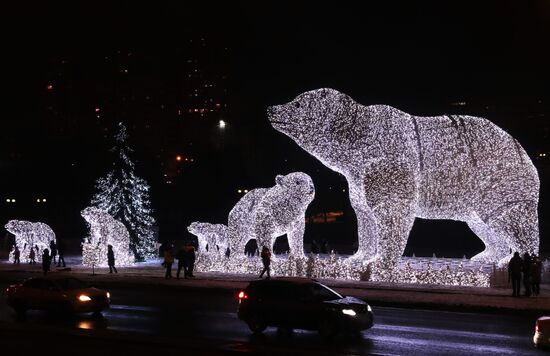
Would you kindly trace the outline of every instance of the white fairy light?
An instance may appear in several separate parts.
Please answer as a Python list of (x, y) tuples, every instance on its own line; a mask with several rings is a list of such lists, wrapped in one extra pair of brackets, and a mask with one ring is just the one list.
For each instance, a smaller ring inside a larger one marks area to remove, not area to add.
[[(30, 250), (35, 248), (35, 262), (41, 262), (43, 250), (50, 247), (50, 242), (56, 240), (54, 232), (47, 224), (39, 222), (33, 223), (33, 222), (17, 220), (10, 220), (5, 226), (6, 230), (15, 236), (15, 245), (20, 249), (20, 260), (22, 263), (26, 263), (30, 262)], [(9, 261), (14, 262), (14, 251), (11, 251), (9, 257)], [(36, 251), (36, 247), (38, 247), (38, 251)]]
[[(480, 262), (494, 262), (503, 265), (511, 258), (510, 250), (538, 254), (539, 244), (537, 209), (540, 183), (536, 169), (519, 142), (507, 133), (486, 119), (461, 115), (426, 117), (413, 116), (389, 106), (383, 105), (362, 106), (348, 96), (333, 89), (320, 89), (301, 94), (291, 102), (269, 108), (269, 120), (274, 128), (290, 137), (301, 147), (331, 169), (345, 176), (348, 183), (350, 200), (357, 216), (358, 228), (358, 251), (348, 263), (357, 270), (368, 264), (371, 268), (373, 280), (402, 280), (403, 276), (396, 267), (405, 247), (415, 217), (430, 219), (448, 219), (464, 221), (485, 244), (485, 250), (471, 259)], [(432, 282), (437, 283), (438, 278), (431, 278)]]
[(298, 256), (303, 256), (303, 238), (305, 226), (305, 211), (313, 199), (315, 194), (313, 182), (307, 174), (300, 172), (295, 172), (284, 176), (278, 175), (275, 180), (277, 185), (269, 188), (260, 188), (254, 189), (244, 195), (230, 212), (228, 219), (228, 228), (224, 229), (217, 225), (195, 222), (190, 225), (188, 230), (199, 237), (199, 239), (205, 246), (209, 238), (215, 241), (228, 241), (232, 258), (243, 256), (246, 243), (252, 239), (256, 239), (259, 247), (266, 246), (272, 250), (276, 237), (286, 234), (291, 254)]
[(115, 219), (109, 214), (94, 207), (89, 207), (81, 211), (81, 216), (88, 222), (90, 229), (90, 235), (82, 245), (83, 249), (83, 265), (87, 266), (104, 267), (108, 265), (107, 256), (107, 246), (112, 245), (115, 258), (115, 262), (116, 266), (128, 266), (134, 264), (134, 255), (130, 248), (130, 239), (128, 231), (123, 223)]

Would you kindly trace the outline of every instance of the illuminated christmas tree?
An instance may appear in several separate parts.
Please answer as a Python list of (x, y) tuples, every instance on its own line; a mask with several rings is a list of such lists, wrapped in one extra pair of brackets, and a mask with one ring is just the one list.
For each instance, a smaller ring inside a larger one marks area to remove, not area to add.
[(122, 222), (127, 228), (130, 234), (130, 248), (137, 261), (156, 256), (153, 227), (155, 223), (150, 205), (149, 186), (145, 180), (135, 175), (135, 166), (129, 156), (133, 150), (126, 143), (128, 136), (124, 123), (118, 123), (118, 132), (115, 136), (115, 145), (112, 150), (115, 156), (112, 170), (105, 176), (96, 181), (96, 192), (91, 201), (91, 205), (108, 213), (117, 220)]

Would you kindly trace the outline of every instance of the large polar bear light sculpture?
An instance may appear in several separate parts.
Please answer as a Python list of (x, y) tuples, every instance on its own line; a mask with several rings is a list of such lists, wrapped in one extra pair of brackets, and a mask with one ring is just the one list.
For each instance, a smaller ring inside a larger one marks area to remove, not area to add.
[[(50, 241), (55, 241), (56, 239), (54, 232), (47, 224), (38, 222), (35, 223), (27, 221), (15, 220), (10, 220), (5, 226), (6, 230), (14, 235), (15, 235), (15, 245), (20, 249), (20, 261), (24, 263), (30, 262), (29, 256), (31, 248), (35, 248), (35, 261), (40, 262), (42, 261), (42, 254), (44, 249), (49, 248)], [(14, 259), (13, 250), (8, 258), (12, 263)], [(38, 251), (36, 251), (36, 247), (38, 247)]]
[[(261, 188), (253, 189), (242, 197), (229, 214), (228, 221), (228, 229), (221, 231), (227, 235), (231, 256), (243, 256), (246, 243), (252, 239), (256, 239), (259, 247), (266, 246), (272, 250), (276, 237), (287, 234), (291, 254), (295, 256), (303, 256), (303, 238), (305, 227), (305, 213), (308, 206), (314, 198), (315, 192), (313, 183), (309, 175), (301, 172), (295, 172), (284, 176), (278, 175), (276, 179), (276, 185), (269, 188)], [(199, 241), (214, 232), (213, 227), (219, 229), (219, 225), (195, 222), (190, 225), (188, 230), (199, 237)]]
[(465, 221), (471, 229), (485, 244), (485, 250), (472, 258), (478, 261), (505, 264), (510, 257), (510, 250), (538, 254), (539, 242), (537, 209), (540, 183), (536, 169), (519, 142), (494, 124), (483, 118), (460, 115), (421, 117), (411, 115), (386, 105), (362, 106), (348, 96), (333, 89), (318, 89), (301, 94), (291, 102), (268, 108), (269, 120), (274, 128), (290, 137), (301, 147), (331, 169), (345, 176), (349, 186), (349, 198), (357, 216), (359, 247), (354, 259), (372, 264), (375, 272), (391, 271), (402, 255), (415, 217), (430, 219), (449, 219)]
[(115, 219), (107, 213), (94, 207), (88, 207), (81, 211), (81, 216), (87, 221), (90, 226), (90, 235), (88, 240), (83, 245), (83, 264), (91, 267), (91, 265), (104, 267), (108, 265), (107, 256), (107, 246), (112, 244), (117, 266), (126, 266), (134, 264), (134, 256), (130, 249), (130, 241), (129, 232), (122, 222)]

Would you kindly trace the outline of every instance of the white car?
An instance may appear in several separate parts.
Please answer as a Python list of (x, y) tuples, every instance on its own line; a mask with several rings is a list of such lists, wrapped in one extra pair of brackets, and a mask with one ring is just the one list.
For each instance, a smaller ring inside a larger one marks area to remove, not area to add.
[(535, 326), (535, 333), (533, 337), (534, 346), (539, 347), (550, 346), (550, 316), (544, 316), (537, 319)]

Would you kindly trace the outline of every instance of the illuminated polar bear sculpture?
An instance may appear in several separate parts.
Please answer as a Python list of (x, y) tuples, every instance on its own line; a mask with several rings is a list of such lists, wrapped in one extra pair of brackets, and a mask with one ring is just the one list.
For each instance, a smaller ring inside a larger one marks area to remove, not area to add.
[(537, 207), (540, 183), (536, 169), (518, 141), (488, 120), (477, 117), (458, 115), (427, 117), (414, 116), (385, 105), (362, 106), (348, 96), (333, 89), (318, 89), (301, 94), (291, 102), (268, 108), (269, 120), (274, 128), (290, 137), (301, 147), (331, 169), (345, 176), (348, 183), (350, 200), (357, 216), (359, 249), (353, 260), (374, 263), (374, 271), (390, 270), (395, 267), (405, 248), (415, 217), (430, 219), (448, 219), (465, 221), (471, 229), (485, 244), (485, 250), (472, 259), (483, 262), (497, 262), (502, 266), (510, 257), (510, 250), (538, 254), (539, 244)]
[(198, 239), (199, 249), (200, 253), (219, 254), (224, 255), (228, 247), (228, 230), (226, 225), (220, 224), (214, 224), (197, 222), (193, 222), (188, 228), (188, 231), (192, 234), (196, 235)]
[[(15, 245), (17, 245), (20, 251), (20, 261), (24, 263), (30, 262), (29, 256), (31, 248), (39, 247), (37, 252), (35, 248), (35, 262), (41, 262), (43, 250), (49, 247), (50, 242), (57, 240), (53, 231), (47, 224), (37, 222), (35, 223), (27, 221), (15, 220), (10, 220), (5, 226), (6, 230), (14, 235), (15, 235)], [(13, 262), (14, 258), (13, 250), (8, 259)]]
[[(313, 182), (307, 174), (300, 172), (295, 172), (284, 176), (278, 175), (276, 179), (276, 185), (270, 188), (261, 188), (253, 189), (242, 197), (229, 214), (228, 221), (228, 239), (231, 256), (243, 256), (246, 243), (252, 239), (256, 239), (259, 247), (266, 246), (272, 250), (276, 237), (287, 234), (288, 241), (291, 253), (297, 256), (303, 256), (303, 238), (305, 226), (305, 212), (308, 206), (314, 198), (315, 192)], [(211, 232), (211, 226), (204, 224), (204, 231), (199, 232), (195, 229), (189, 231), (198, 236)], [(194, 223), (190, 226), (200, 226)]]
[(134, 256), (130, 249), (130, 239), (128, 230), (123, 223), (115, 219), (109, 214), (101, 210), (94, 207), (88, 207), (81, 211), (81, 216), (87, 221), (90, 226), (90, 235), (88, 240), (83, 245), (83, 265), (107, 266), (107, 246), (112, 245), (116, 263), (117, 266), (126, 266), (134, 264)]

